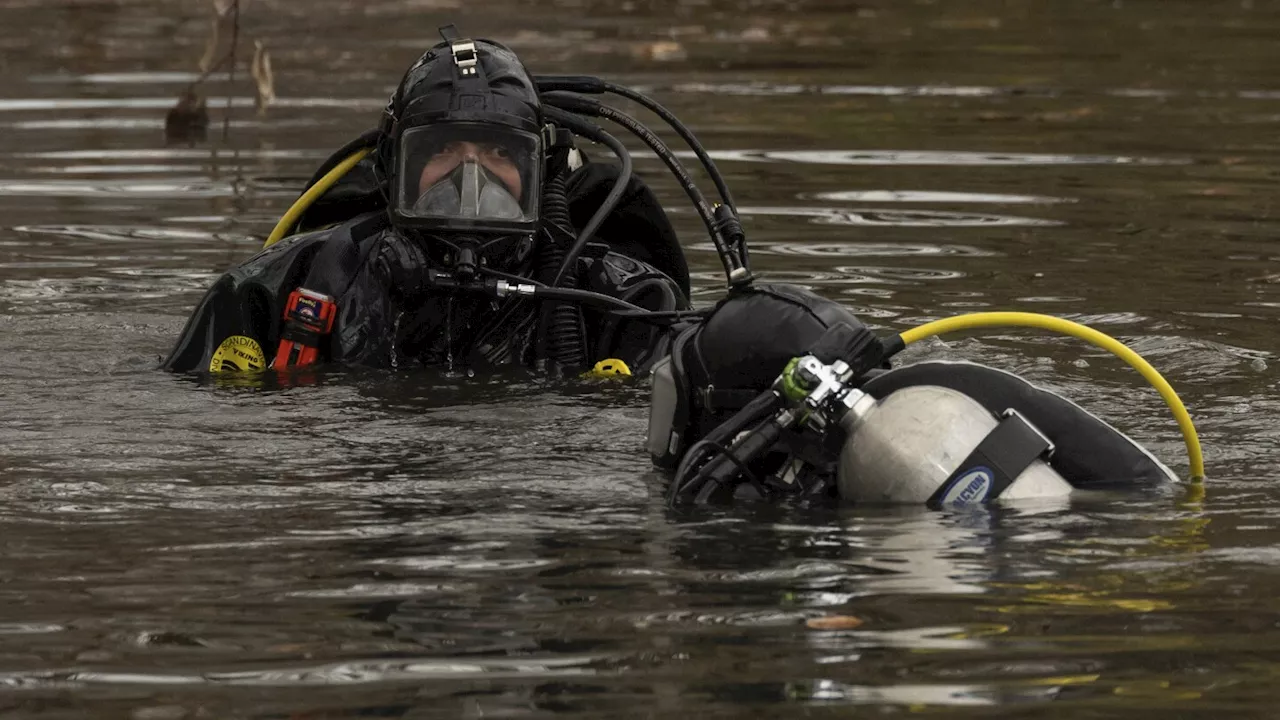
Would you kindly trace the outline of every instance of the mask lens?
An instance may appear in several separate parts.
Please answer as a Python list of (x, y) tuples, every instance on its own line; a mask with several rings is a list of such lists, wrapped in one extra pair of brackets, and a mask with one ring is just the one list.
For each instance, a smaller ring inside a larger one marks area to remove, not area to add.
[(400, 145), (399, 206), (401, 214), (413, 218), (455, 221), (525, 223), (536, 221), (540, 155), (536, 136), (507, 128), (474, 124), (440, 124), (411, 129), (402, 136)]

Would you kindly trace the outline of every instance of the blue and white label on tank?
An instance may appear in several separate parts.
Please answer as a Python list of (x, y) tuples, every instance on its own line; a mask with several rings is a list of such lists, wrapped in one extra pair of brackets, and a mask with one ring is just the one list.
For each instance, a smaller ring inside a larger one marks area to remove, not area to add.
[(994, 484), (994, 476), (992, 471), (984, 466), (978, 466), (968, 471), (956, 479), (945, 492), (939, 501), (941, 505), (963, 505), (983, 503), (987, 500)]

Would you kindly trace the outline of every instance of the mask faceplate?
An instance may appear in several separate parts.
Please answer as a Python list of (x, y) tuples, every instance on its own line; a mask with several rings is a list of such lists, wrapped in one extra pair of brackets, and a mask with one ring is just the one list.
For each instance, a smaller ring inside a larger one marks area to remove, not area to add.
[(408, 225), (423, 229), (475, 230), (530, 232), (537, 221), (541, 171), (541, 155), (537, 136), (508, 127), (478, 123), (438, 123), (406, 130), (399, 143), (398, 203), (397, 216)]

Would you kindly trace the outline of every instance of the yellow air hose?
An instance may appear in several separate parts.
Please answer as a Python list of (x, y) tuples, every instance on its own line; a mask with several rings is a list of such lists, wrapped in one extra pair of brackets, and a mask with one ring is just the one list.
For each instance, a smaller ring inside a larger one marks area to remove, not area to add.
[(1204, 466), (1200, 442), (1191, 418), (1180, 398), (1171, 386), (1150, 364), (1134, 351), (1119, 341), (1099, 331), (1065, 319), (1041, 314), (1021, 312), (982, 312), (947, 318), (927, 323), (902, 333), (900, 337), (903, 343), (908, 345), (934, 335), (981, 327), (1033, 327), (1072, 336), (1113, 353), (1139, 372), (1159, 393), (1173, 414), (1181, 431), (1189, 459), (1192, 479), (1199, 482), (1204, 476)]
[(303, 193), (280, 219), (262, 247), (267, 248), (286, 237), (306, 209), (361, 160), (371, 152), (372, 148), (366, 148), (357, 151), (342, 161)]

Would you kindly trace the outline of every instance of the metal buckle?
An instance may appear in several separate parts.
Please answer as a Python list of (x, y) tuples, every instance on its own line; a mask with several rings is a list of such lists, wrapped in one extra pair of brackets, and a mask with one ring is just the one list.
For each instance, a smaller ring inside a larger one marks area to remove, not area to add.
[(696, 391), (701, 397), (703, 408), (712, 408), (712, 394), (715, 388), (713, 384), (709, 384)]
[(1009, 408), (1001, 413), (1000, 418), (1007, 418), (1015, 416), (1020, 420), (1034, 433), (1043, 440), (1047, 447), (1040, 457), (1047, 459), (1051, 458), (1056, 450), (1056, 446), (1047, 435), (1044, 434), (1036, 425), (1032, 423), (1020, 412), (1013, 408)]
[(464, 76), (475, 75), (478, 56), (476, 50), (475, 43), (469, 39), (463, 41), (455, 42), (450, 45), (455, 63), (459, 70), (460, 74)]

